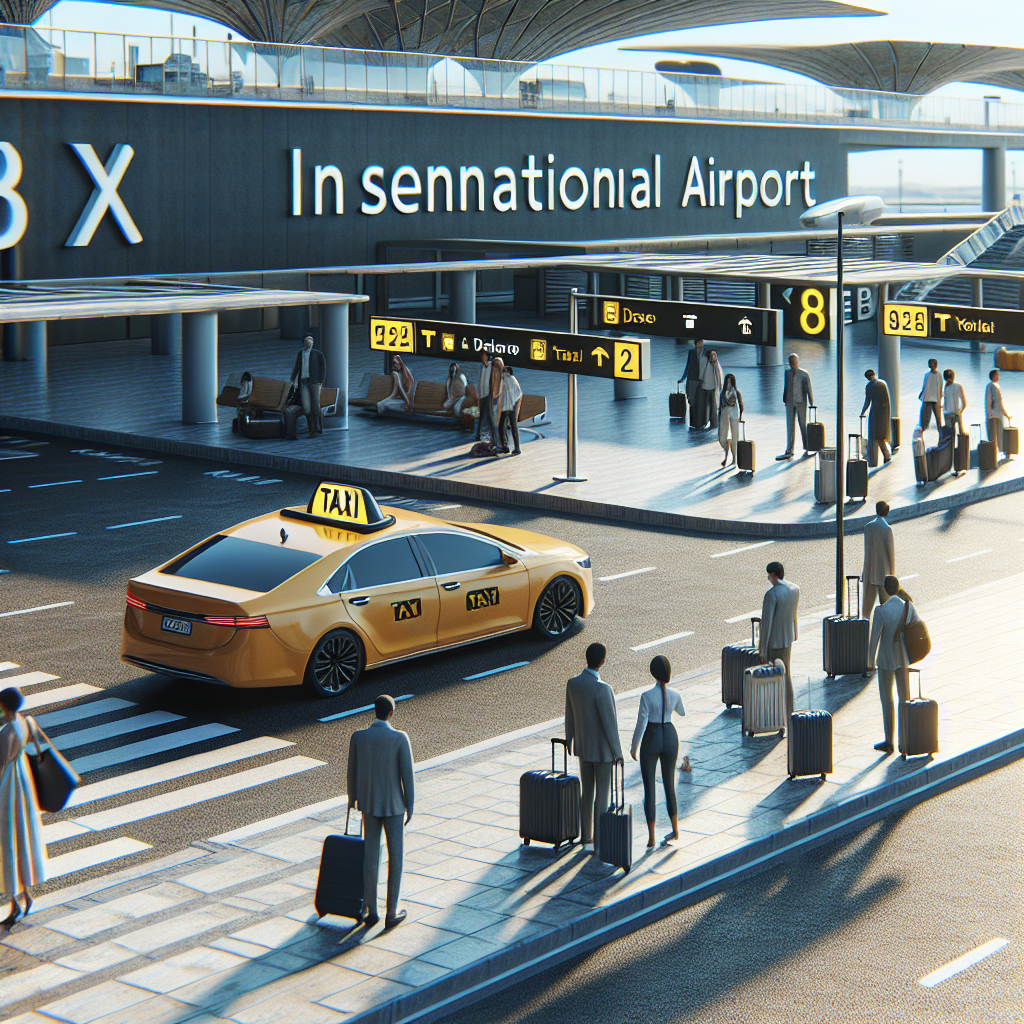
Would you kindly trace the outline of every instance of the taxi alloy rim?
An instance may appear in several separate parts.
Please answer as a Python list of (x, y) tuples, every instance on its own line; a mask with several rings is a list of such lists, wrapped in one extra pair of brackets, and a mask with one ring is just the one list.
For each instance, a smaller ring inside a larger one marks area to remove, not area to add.
[(358, 673), (359, 665), (359, 648), (354, 638), (347, 633), (325, 638), (318, 648), (314, 660), (313, 673), (318, 686), (326, 692), (340, 693), (352, 685)]
[(578, 613), (578, 600), (575, 588), (569, 580), (562, 578), (555, 581), (542, 594), (540, 603), (539, 616), (544, 629), (551, 635), (559, 635), (567, 631), (575, 621)]

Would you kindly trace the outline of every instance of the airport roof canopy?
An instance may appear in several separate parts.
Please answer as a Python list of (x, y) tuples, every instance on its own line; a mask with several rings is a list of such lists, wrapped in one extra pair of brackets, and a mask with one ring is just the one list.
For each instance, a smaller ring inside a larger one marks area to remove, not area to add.
[(767, 46), (753, 45), (633, 47), (629, 49), (702, 55), (748, 61), (798, 73), (834, 88), (884, 91), (921, 96), (952, 82), (998, 83), (996, 76), (1010, 75), (1009, 79), (998, 81), (1006, 87), (1021, 88), (1024, 84), (1024, 50), (1012, 47), (907, 41), (876, 40), (815, 46)]
[(252, 308), (365, 302), (369, 297), (356, 294), (231, 287), (220, 285), (147, 281), (129, 282), (123, 284), (91, 285), (54, 284), (49, 286), (37, 283), (16, 287), (8, 283), (0, 291), (0, 323), (153, 315)]

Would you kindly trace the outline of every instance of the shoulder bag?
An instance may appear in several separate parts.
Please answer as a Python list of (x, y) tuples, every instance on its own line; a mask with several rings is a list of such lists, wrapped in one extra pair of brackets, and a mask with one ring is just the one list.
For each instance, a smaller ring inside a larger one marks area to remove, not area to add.
[(920, 620), (909, 623), (907, 621), (911, 604), (910, 600), (905, 600), (900, 626), (897, 632), (897, 643), (902, 639), (906, 652), (908, 664), (915, 664), (923, 659), (931, 652), (931, 640), (925, 623)]
[(39, 738), (41, 731), (33, 719), (26, 716), (26, 720), (36, 747), (36, 754), (31, 754), (26, 751), (40, 809), (49, 812), (57, 812), (64, 808), (73, 792), (81, 782), (80, 777), (55, 747), (46, 735), (42, 734), (47, 743), (47, 748), (41, 748)]

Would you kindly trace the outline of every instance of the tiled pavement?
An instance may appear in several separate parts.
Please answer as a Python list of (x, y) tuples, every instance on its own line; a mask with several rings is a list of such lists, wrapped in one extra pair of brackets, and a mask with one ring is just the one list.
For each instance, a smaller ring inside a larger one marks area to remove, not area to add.
[[(757, 472), (753, 477), (720, 468), (722, 452), (714, 432), (697, 433), (668, 418), (666, 397), (682, 370), (685, 350), (670, 339), (652, 340), (653, 378), (644, 384), (645, 399), (614, 403), (611, 382), (580, 377), (579, 472), (588, 478), (584, 483), (554, 484), (551, 477), (565, 473), (565, 379), (559, 375), (526, 370), (519, 373), (525, 392), (546, 395), (550, 421), (541, 438), (526, 434), (522, 458), (470, 460), (468, 437), (450, 427), (381, 420), (353, 409), (348, 432), (329, 428), (319, 439), (252, 441), (230, 433), (231, 410), (220, 409), (218, 424), (185, 426), (180, 423), (180, 362), (173, 356), (150, 356), (148, 340), (54, 347), (44, 377), (32, 363), (0, 363), (0, 425), (57, 425), (108, 446), (132, 444), (230, 460), (269, 469), (338, 474), (372, 485), (416, 487), (448, 496), (502, 501), (580, 514), (598, 514), (653, 524), (776, 535), (804, 535), (834, 531), (834, 508), (813, 503), (814, 458), (775, 462), (786, 443), (781, 401), (782, 367), (757, 367), (752, 347), (718, 346), (725, 371), (735, 371), (745, 400), (748, 436), (757, 443)], [(930, 350), (907, 342), (903, 350), (902, 412), (904, 445), (892, 464), (872, 472), (869, 502), (847, 503), (846, 515), (852, 528), (866, 520), (879, 497), (891, 502), (895, 519), (966, 503), (1024, 486), (1024, 460), (1008, 461), (983, 477), (977, 469), (918, 488), (914, 478), (909, 439), (919, 408), (916, 397)], [(220, 339), (220, 379), (245, 368), (281, 378), (290, 372), (295, 344), (266, 336), (231, 336)], [(851, 328), (847, 341), (846, 431), (856, 431), (863, 398), (863, 369), (877, 362), (872, 323), (870, 336)], [(949, 348), (938, 352), (942, 367), (953, 366), (968, 395), (967, 424), (977, 421), (992, 354)], [(811, 374), (824, 419), (830, 420), (835, 398), (834, 352), (818, 342), (788, 342)], [(381, 356), (368, 350), (365, 327), (352, 326), (350, 376), (355, 394), (364, 372), (381, 370)], [(1024, 408), (1024, 374), (1004, 373), (1002, 384), (1008, 408)], [(444, 362), (418, 358), (412, 368), (419, 378), (443, 380)], [(834, 444), (834, 425), (827, 423), (828, 438)], [(507, 313), (493, 319), (522, 321)]]
[[(547, 723), (476, 752), (459, 752), (419, 765), (416, 813), (407, 834), (403, 901), (410, 919), (394, 931), (355, 929), (342, 919), (315, 920), (312, 899), (321, 841), (344, 821), (334, 809), (274, 830), (202, 844), (166, 859), (52, 893), (3, 941), (26, 954), (26, 967), (0, 979), (0, 1010), (13, 1015), (3, 1024), (153, 1024), (173, 1021), (314, 1024), (347, 1020), (398, 1021), (473, 989), (477, 996), (534, 957), (555, 957), (570, 943), (596, 943), (699, 897), (703, 886), (792, 842), (812, 841), (816, 830), (892, 801), (924, 799), (914, 789), (997, 748), (1009, 759), (1024, 751), (1024, 682), (1018, 670), (1019, 625), (1024, 615), (1024, 574), (920, 607), (936, 644), (923, 670), (925, 692), (940, 701), (940, 753), (935, 760), (882, 758), (871, 747), (881, 734), (875, 681), (853, 676), (826, 682), (820, 668), (820, 610), (808, 608), (794, 654), (797, 706), (827, 707), (835, 717), (835, 771), (825, 782), (786, 779), (785, 744), (773, 736), (742, 738), (737, 712), (722, 709), (717, 670), (707, 668), (676, 680), (689, 713), (680, 722), (681, 754), (689, 754), (695, 770), (678, 776), (682, 841), (646, 855), (639, 775), (635, 762), (627, 765), (627, 796), (634, 806), (634, 869), (625, 877), (575, 847), (556, 856), (549, 847), (521, 847), (517, 829), (518, 777), (528, 767), (544, 765), (561, 723)], [(640, 691), (618, 696), (622, 743), (627, 749)]]

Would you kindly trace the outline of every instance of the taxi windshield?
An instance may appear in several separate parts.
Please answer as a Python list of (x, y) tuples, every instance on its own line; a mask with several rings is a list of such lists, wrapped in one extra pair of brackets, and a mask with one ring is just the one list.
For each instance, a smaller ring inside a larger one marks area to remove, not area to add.
[(166, 574), (258, 592), (268, 592), (320, 559), (320, 554), (224, 535), (217, 535), (162, 570)]

